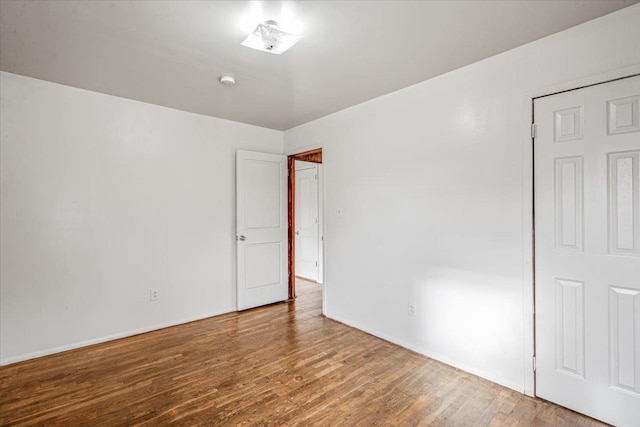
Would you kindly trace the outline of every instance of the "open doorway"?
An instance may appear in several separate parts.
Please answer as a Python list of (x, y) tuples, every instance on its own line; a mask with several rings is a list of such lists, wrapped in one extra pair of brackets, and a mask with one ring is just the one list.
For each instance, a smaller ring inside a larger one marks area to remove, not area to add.
[(288, 222), (289, 226), (288, 237), (289, 300), (296, 297), (296, 281), (302, 281), (306, 284), (315, 284), (319, 286), (323, 283), (323, 262), (322, 173), (322, 148), (294, 154), (288, 157)]

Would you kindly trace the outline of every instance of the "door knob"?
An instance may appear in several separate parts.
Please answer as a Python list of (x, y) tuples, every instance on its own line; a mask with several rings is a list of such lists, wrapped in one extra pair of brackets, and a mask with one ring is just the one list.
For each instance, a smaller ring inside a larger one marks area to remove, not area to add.
[(238, 238), (238, 240), (243, 241), (247, 240), (245, 239), (247, 238), (243, 235), (240, 235)]
[(296, 231), (295, 234), (298, 235), (299, 235), (299, 231)]

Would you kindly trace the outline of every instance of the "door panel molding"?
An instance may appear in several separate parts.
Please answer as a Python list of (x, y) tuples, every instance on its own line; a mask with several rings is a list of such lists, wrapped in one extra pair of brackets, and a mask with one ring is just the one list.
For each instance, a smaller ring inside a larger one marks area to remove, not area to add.
[(640, 266), (637, 243), (640, 239), (640, 180), (638, 170), (640, 140), (637, 136), (638, 109), (636, 99), (640, 89), (640, 74), (534, 99), (531, 112), (534, 124), (531, 134), (532, 219), (534, 223), (532, 243), (534, 290), (534, 349), (535, 395), (615, 425), (632, 426), (640, 419), (640, 343), (640, 315)]
[(237, 262), (236, 290), (237, 296), (237, 311), (286, 300), (287, 296), (286, 258), (287, 254), (285, 242), (287, 238), (286, 185), (286, 157), (282, 155), (240, 150), (236, 152), (236, 240)]

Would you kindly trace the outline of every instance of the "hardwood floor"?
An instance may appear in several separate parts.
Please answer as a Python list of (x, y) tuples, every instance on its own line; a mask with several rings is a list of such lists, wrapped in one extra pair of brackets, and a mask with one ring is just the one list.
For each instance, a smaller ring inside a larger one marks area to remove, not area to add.
[(418, 425), (479, 426), (487, 425), (594, 426), (604, 424), (549, 403), (528, 397), (394, 345), (321, 316), (320, 285), (298, 280), (298, 297), (295, 302), (277, 304), (240, 313), (233, 313), (12, 365), (0, 368), (0, 425), (81, 425), (104, 426), (146, 425), (225, 426), (229, 425), (406, 426)]

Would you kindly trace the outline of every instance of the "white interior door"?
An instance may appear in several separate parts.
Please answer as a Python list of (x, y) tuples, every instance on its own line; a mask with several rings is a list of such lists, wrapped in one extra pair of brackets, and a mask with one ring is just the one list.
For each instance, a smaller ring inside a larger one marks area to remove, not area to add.
[(535, 215), (536, 386), (536, 395), (617, 426), (640, 426), (640, 107), (640, 76), (617, 81), (537, 99), (534, 106), (537, 135), (534, 145)]
[(319, 265), (319, 221), (318, 198), (318, 175), (317, 164), (296, 161), (295, 208), (295, 274), (313, 281), (318, 281)]
[(287, 237), (288, 230), (287, 195), (287, 156), (246, 151), (238, 151), (236, 160), (237, 246), (237, 309), (242, 310), (284, 300), (288, 298)]

